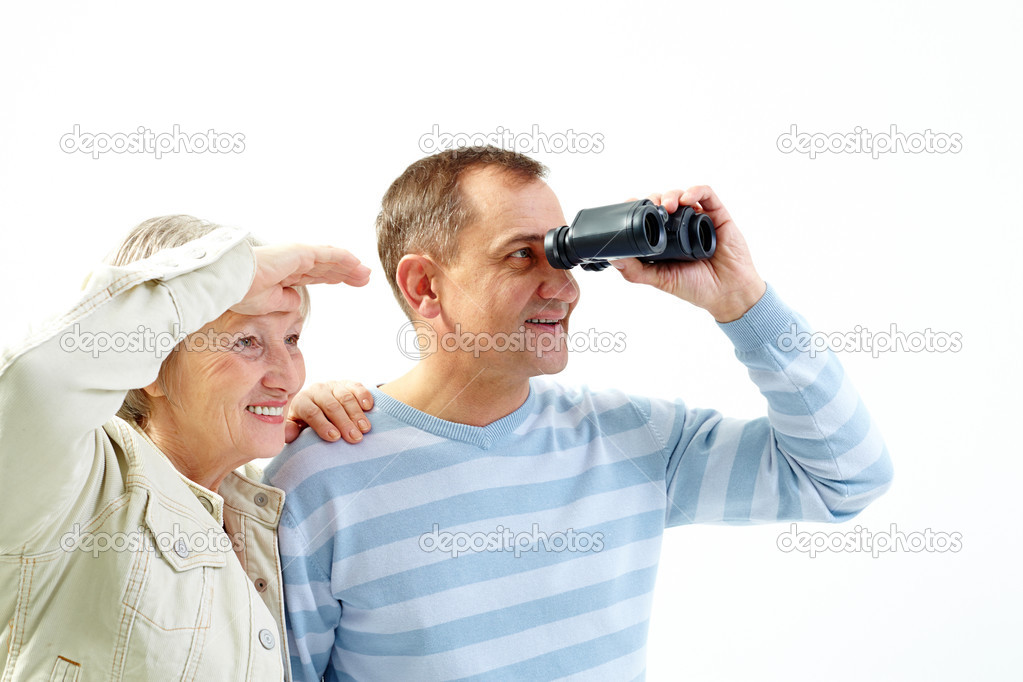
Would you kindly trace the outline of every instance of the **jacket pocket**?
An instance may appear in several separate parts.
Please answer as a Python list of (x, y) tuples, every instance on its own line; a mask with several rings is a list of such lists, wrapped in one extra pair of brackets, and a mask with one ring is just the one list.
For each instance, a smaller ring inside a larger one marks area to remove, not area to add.
[(61, 656), (58, 656), (55, 662), (49, 678), (49, 682), (77, 682), (79, 678), (81, 667), (79, 663), (72, 661)]
[(121, 621), (111, 677), (115, 680), (172, 679), (187, 681), (196, 679), (206, 646), (214, 607), (215, 585), (224, 578), (227, 555), (222, 549), (226, 536), (207, 514), (205, 519), (175, 501), (151, 492), (144, 519), (147, 546), (134, 555), (122, 598), (124, 615)]
[(148, 500), (145, 518), (147, 539), (151, 546), (135, 563), (124, 596), (124, 603), (151, 624), (164, 630), (185, 630), (208, 627), (216, 573), (226, 565), (227, 555), (223, 550), (226, 541), (228, 552), (230, 543), (222, 529), (215, 526), (208, 515), (205, 520), (179, 504), (155, 494)]

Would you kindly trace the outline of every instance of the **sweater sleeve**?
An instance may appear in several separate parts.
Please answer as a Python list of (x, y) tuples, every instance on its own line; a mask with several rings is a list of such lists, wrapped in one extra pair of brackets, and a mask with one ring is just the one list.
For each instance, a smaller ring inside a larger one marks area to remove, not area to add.
[(719, 325), (734, 344), (736, 354), (767, 401), (767, 417), (751, 420), (728, 419), (714, 410), (688, 409), (681, 403), (652, 401), (638, 406), (664, 444), (667, 497), (666, 524), (709, 523), (741, 524), (790, 520), (840, 522), (852, 518), (888, 489), (892, 476), (892, 464), (881, 435), (833, 352), (808, 352), (805, 345), (794, 341), (812, 333), (806, 322), (783, 303), (770, 285), (762, 299), (739, 320)]
[(313, 542), (304, 535), (295, 514), (303, 514), (295, 503), (299, 495), (289, 495), (286, 499), (286, 508), (278, 531), (284, 584), (285, 605), (292, 677), (295, 682), (319, 682), (327, 670), (334, 647), (337, 630), (340, 624), (342, 605), (332, 591), (329, 570), (333, 536), (327, 532)]
[(254, 256), (242, 230), (222, 228), (183, 246), (162, 251), (149, 258), (120, 267), (102, 266), (92, 273), (78, 302), (66, 313), (51, 320), (17, 346), (4, 350), (0, 357), (0, 495), (5, 501), (4, 523), (0, 527), (0, 553), (22, 545), (44, 527), (60, 521), (80, 494), (91, 469), (103, 465), (104, 433), (100, 427), (117, 413), (128, 390), (145, 386), (156, 379), (162, 361), (177, 342), (215, 318), (244, 297), (254, 274)]

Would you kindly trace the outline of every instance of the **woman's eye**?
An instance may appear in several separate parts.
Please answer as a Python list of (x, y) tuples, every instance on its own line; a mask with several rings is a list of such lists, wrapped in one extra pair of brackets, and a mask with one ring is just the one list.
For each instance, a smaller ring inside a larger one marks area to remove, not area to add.
[(293, 334), (286, 337), (286, 342), (290, 345), (297, 345), (300, 338), (298, 334)]
[(252, 336), (248, 336), (237, 340), (235, 346), (237, 349), (241, 350), (255, 347), (257, 344), (256, 338)]

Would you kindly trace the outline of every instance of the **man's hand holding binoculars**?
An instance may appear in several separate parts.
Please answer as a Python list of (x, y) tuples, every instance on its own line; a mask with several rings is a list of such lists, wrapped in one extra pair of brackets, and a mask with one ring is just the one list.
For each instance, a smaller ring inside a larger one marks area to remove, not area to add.
[(720, 322), (731, 322), (743, 316), (765, 293), (766, 285), (755, 270), (745, 241), (723, 204), (709, 186), (694, 186), (684, 191), (674, 190), (639, 200), (579, 211), (571, 226), (564, 226), (550, 230), (545, 237), (546, 258), (552, 267), (566, 270), (578, 265), (587, 270), (602, 270), (612, 263), (628, 281), (651, 285), (707, 310)]
[(707, 310), (720, 322), (729, 322), (738, 319), (762, 297), (766, 290), (766, 285), (755, 269), (745, 240), (722, 202), (709, 186), (701, 185), (684, 190), (672, 190), (663, 194), (653, 194), (648, 197), (652, 202), (665, 208), (672, 215), (682, 206), (691, 206), (696, 212), (708, 214), (715, 227), (717, 243), (713, 256), (707, 259), (691, 261), (662, 261), (654, 263), (643, 263), (637, 258), (620, 259), (612, 263), (627, 281), (651, 285)]

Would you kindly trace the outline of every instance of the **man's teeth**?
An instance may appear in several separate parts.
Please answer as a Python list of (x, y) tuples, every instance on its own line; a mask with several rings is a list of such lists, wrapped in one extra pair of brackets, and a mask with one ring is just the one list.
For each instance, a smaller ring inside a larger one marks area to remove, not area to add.
[(557, 324), (560, 320), (550, 319), (533, 318), (526, 321), (529, 323), (544, 324)]
[(257, 415), (276, 416), (283, 416), (283, 406), (278, 407), (264, 406), (247, 406), (247, 410)]

